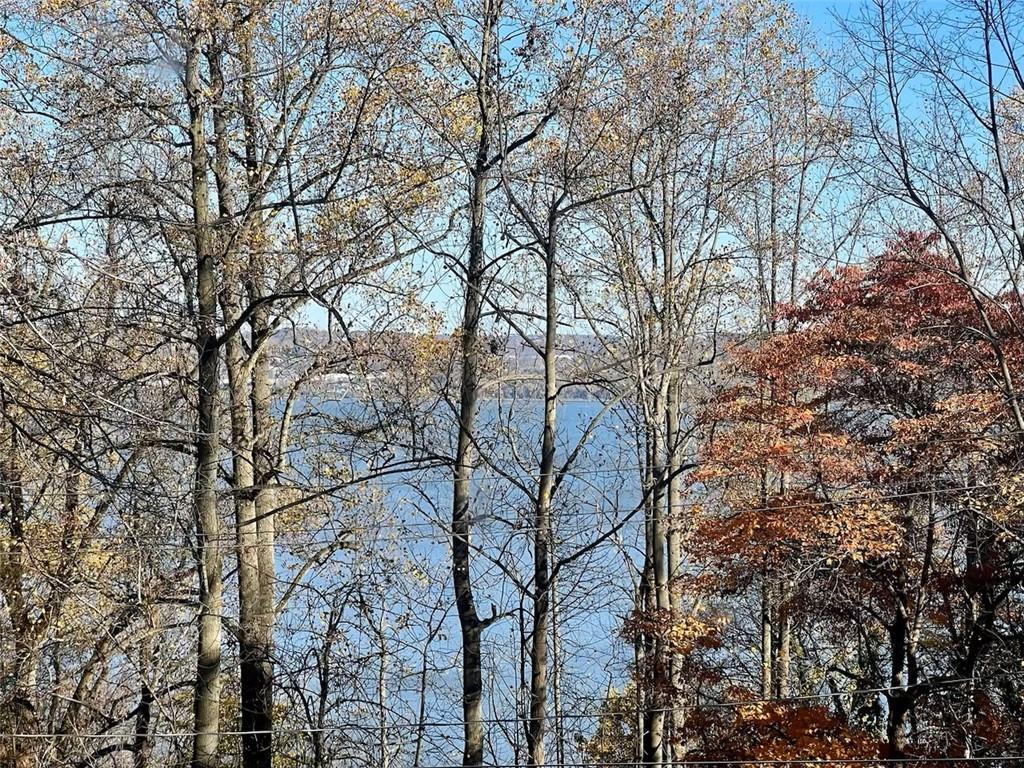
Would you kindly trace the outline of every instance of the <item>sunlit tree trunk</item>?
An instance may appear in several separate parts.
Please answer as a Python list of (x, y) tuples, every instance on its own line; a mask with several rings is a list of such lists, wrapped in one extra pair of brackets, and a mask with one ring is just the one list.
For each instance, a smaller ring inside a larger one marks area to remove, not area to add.
[[(253, 312), (250, 326), (255, 348), (255, 359), (251, 361), (252, 371), (251, 406), (254, 427), (253, 450), (255, 488), (255, 529), (258, 578), (255, 617), (251, 639), (252, 683), (250, 702), (253, 713), (254, 729), (263, 732), (256, 741), (254, 767), (269, 768), (273, 753), (273, 740), (270, 733), (274, 727), (274, 634), (278, 609), (276, 590), (276, 528), (274, 510), (277, 504), (275, 481), (281, 458), (277, 456), (273, 447), (275, 419), (271, 411), (273, 397), (266, 346), (270, 333), (266, 309), (261, 307)], [(258, 292), (261, 279), (257, 274), (253, 280)]]
[(458, 414), (458, 434), (454, 465), (452, 521), (452, 565), (453, 583), (460, 626), (462, 653), (462, 707), (464, 730), (463, 764), (467, 767), (483, 765), (484, 735), (482, 716), (482, 676), (481, 635), (485, 625), (478, 614), (474, 596), (471, 563), (472, 500), (471, 483), (473, 473), (475, 428), (479, 396), (481, 352), (480, 327), (483, 293), (486, 289), (484, 252), (485, 216), (488, 186), (488, 159), (492, 143), (490, 73), (497, 13), (494, 0), (486, 0), (483, 12), (480, 59), (476, 82), (478, 102), (481, 109), (476, 157), (470, 176), (469, 208), (470, 224), (468, 256), (464, 278), (464, 306), (460, 334), (461, 375)]
[(767, 566), (762, 570), (760, 602), (761, 658), (761, 696), (765, 699), (771, 698), (773, 693), (773, 633), (771, 587)]
[(553, 215), (549, 218), (544, 257), (545, 271), (545, 336), (543, 352), (544, 378), (544, 415), (537, 503), (535, 510), (533, 604), (533, 622), (530, 647), (530, 716), (527, 738), (529, 765), (542, 766), (546, 760), (544, 740), (546, 719), (548, 658), (547, 651), (550, 602), (550, 557), (552, 496), (555, 485), (555, 441), (557, 425), (557, 335), (558, 319), (556, 269), (556, 220)]
[(664, 392), (658, 391), (652, 411), (657, 416), (652, 428), (653, 459), (655, 463), (655, 486), (652, 494), (650, 534), (651, 538), (652, 564), (655, 591), (653, 615), (657, 617), (652, 659), (648, 662), (653, 668), (653, 686), (648, 719), (648, 743), (645, 752), (645, 762), (655, 766), (661, 764), (665, 758), (664, 739), (667, 704), (671, 701), (665, 694), (669, 666), (663, 624), (671, 614), (671, 604), (669, 592), (666, 524), (664, 511), (666, 500), (665, 484), (666, 464), (663, 450), (664, 430), (659, 422), (664, 408)]
[(199, 599), (197, 671), (194, 698), (194, 731), (192, 763), (195, 768), (213, 768), (217, 763), (221, 681), (221, 615), (223, 611), (220, 536), (216, 489), (219, 457), (218, 414), (219, 363), (220, 359), (217, 335), (217, 312), (218, 294), (215, 247), (210, 219), (206, 145), (206, 97), (200, 73), (200, 58), (207, 35), (197, 30), (189, 42), (185, 63), (185, 88), (189, 115), (191, 198), (194, 221), (193, 235), (196, 259), (196, 343), (198, 350), (198, 414), (195, 495)]
[[(246, 599), (254, 605), (250, 610), (253, 620), (247, 635), (247, 677), (249, 682), (245, 695), (255, 734), (249, 743), (247, 768), (269, 768), (273, 759), (274, 699), (274, 630), (278, 611), (276, 589), (276, 527), (274, 509), (277, 503), (276, 476), (285, 458), (277, 455), (275, 435), (276, 420), (272, 411), (273, 400), (268, 349), (272, 334), (269, 304), (265, 303), (267, 293), (268, 255), (259, 250), (250, 249), (245, 285), (250, 308), (248, 376), (251, 380), (248, 406), (252, 431), (250, 452), (254, 485), (254, 521), (245, 535), (255, 540), (257, 579)], [(263, 194), (258, 183), (260, 173), (257, 152), (260, 131), (257, 124), (251, 33), (243, 28), (237, 30), (241, 75), (241, 109), (244, 140), (247, 204), (256, 209)], [(255, 210), (245, 222), (249, 240), (264, 241), (264, 214)], [(287, 433), (286, 424), (280, 428)]]
[(562, 664), (560, 624), (559, 626), (558, 597), (556, 579), (552, 578), (550, 585), (551, 601), (551, 661), (552, 683), (552, 713), (555, 737), (556, 761), (559, 765), (565, 764), (565, 740), (564, 723), (562, 717), (561, 690)]

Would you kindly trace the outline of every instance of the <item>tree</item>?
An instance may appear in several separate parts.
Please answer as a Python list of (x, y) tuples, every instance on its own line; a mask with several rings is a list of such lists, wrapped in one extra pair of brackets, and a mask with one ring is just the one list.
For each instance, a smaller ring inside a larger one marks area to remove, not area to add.
[[(887, 666), (876, 656), (877, 646), (848, 669), (837, 663), (832, 667), (863, 687), (879, 686), (888, 703), (883, 730), (890, 755), (949, 748), (923, 739), (921, 700), (973, 676), (990, 648), (991, 631), (1017, 587), (1015, 544), (996, 544), (991, 515), (1003, 517), (1000, 474), (1013, 465), (1014, 416), (992, 374), (992, 346), (969, 332), (977, 317), (971, 290), (958, 280), (953, 263), (936, 248), (936, 237), (907, 234), (867, 265), (822, 274), (810, 285), (806, 302), (783, 312), (793, 329), (736, 351), (739, 382), (725, 391), (706, 416), (717, 425), (696, 482), (720, 491), (725, 514), (708, 511), (692, 550), (729, 590), (746, 589), (766, 562), (794, 587), (786, 599), (792, 616), (803, 602), (808, 614), (798, 620), (861, 624), (857, 642), (878, 643), (889, 655)], [(939, 626), (959, 626), (973, 651), (962, 657), (953, 638), (933, 670), (927, 670), (920, 646), (930, 636), (930, 657), (935, 657)], [(959, 621), (946, 614), (959, 602), (947, 593), (950, 581), (960, 583), (975, 604)], [(813, 595), (829, 582), (841, 598), (822, 605)], [(976, 703), (957, 716), (965, 725), (977, 721)], [(1005, 324), (999, 341), (1011, 349), (1012, 324)], [(967, 750), (979, 748), (967, 725)], [(866, 636), (876, 625), (884, 634), (879, 641)], [(977, 571), (980, 553), (992, 567)]]
[[(867, 14), (845, 26), (847, 35), (861, 55), (850, 79), (856, 98), (850, 101), (858, 120), (868, 128), (862, 147), (861, 164), (870, 164), (867, 177), (875, 187), (903, 208), (915, 212), (926, 226), (937, 232), (951, 255), (953, 272), (969, 290), (980, 325), (977, 334), (992, 346), (993, 364), (1018, 429), (1024, 432), (1024, 416), (1018, 404), (1016, 375), (1000, 339), (999, 326), (1017, 316), (999, 306), (1008, 302), (1019, 310), (1022, 297), (1017, 276), (1024, 252), (1020, 187), (1016, 177), (1020, 148), (1020, 94), (1024, 86), (1024, 71), (1020, 64), (1020, 5), (986, 0), (932, 12), (921, 7), (879, 0)], [(924, 104), (928, 105), (928, 119), (918, 119)], [(908, 95), (911, 90), (922, 95), (918, 103)]]

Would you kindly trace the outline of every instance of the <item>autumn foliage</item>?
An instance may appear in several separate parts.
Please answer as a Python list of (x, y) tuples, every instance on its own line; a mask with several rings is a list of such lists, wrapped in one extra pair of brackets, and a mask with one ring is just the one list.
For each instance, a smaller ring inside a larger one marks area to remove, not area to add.
[[(1024, 513), (1018, 479), (1019, 436), (999, 367), (1004, 361), (1014, 373), (1024, 369), (1024, 351), (1018, 331), (1019, 310), (1008, 297), (984, 297), (963, 283), (935, 237), (908, 232), (863, 265), (821, 272), (807, 284), (805, 301), (780, 310), (778, 333), (737, 343), (731, 350), (732, 371), (701, 413), (705, 437), (698, 469), (690, 475), (691, 525), (686, 551), (691, 565), (679, 581), (688, 602), (712, 616), (715, 606), (751, 604), (754, 618), (734, 610), (728, 621), (693, 623), (683, 652), (692, 671), (674, 697), (687, 712), (687, 731), (673, 735), (694, 759), (869, 759), (882, 756), (959, 754), (1001, 742), (1020, 696), (1020, 680), (1001, 678), (1000, 627), (1019, 618)], [(804, 637), (831, 644), (832, 666), (809, 677)], [(762, 672), (737, 688), (736, 663)], [(981, 312), (998, 319), (994, 334), (983, 334)], [(965, 695), (963, 679), (995, 675)], [(665, 628), (681, 620), (660, 617)]]

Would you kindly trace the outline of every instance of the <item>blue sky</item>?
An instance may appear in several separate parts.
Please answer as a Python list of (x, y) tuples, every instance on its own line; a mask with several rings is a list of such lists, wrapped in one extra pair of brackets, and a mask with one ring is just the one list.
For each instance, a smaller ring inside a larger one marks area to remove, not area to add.
[[(790, 5), (799, 13), (810, 20), (815, 29), (826, 32), (836, 29), (834, 19), (837, 15), (841, 18), (856, 14), (859, 10), (872, 5), (871, 0), (790, 0)], [(936, 7), (949, 4), (947, 0), (919, 0), (920, 4)]]
[(858, 10), (868, 4), (868, 0), (794, 0), (790, 3), (796, 11), (809, 19), (815, 28), (827, 31), (835, 27), (833, 19), (835, 14), (842, 17)]

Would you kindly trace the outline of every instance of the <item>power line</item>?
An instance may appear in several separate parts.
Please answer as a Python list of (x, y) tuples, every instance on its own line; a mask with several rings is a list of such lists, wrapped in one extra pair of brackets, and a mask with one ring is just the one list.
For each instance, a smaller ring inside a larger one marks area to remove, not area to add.
[[(538, 764), (533, 768), (641, 768), (645, 766), (662, 766), (669, 768), (673, 766), (760, 765), (833, 765), (854, 764), (858, 765), (931, 763), (942, 762), (971, 763), (1014, 762), (1024, 761), (1024, 755), (1005, 756), (903, 757), (869, 758), (846, 758), (840, 757), (777, 759), (743, 758), (688, 760), (667, 760), (663, 762), (632, 761), (610, 762), (593, 761), (557, 762)], [(510, 763), (487, 763), (484, 768), (522, 768), (522, 764)], [(463, 764), (449, 764), (429, 767), (432, 768), (464, 768)]]
[[(663, 762), (631, 761), (609, 762), (593, 761), (557, 762), (538, 764), (533, 768), (643, 768), (643, 766), (662, 766), (668, 768), (673, 766), (760, 765), (837, 765), (850, 764), (863, 765), (886, 764), (901, 764), (947, 762), (966, 763), (1019, 762), (1024, 761), (1024, 755), (1007, 756), (903, 757), (869, 758), (846, 758), (840, 757), (777, 759), (743, 758), (688, 760), (667, 760)], [(489, 763), (483, 768), (522, 768), (522, 764), (510, 763)], [(433, 765), (428, 768), (465, 768), (462, 764)]]
[[(731, 510), (732, 514), (781, 511), (817, 506), (833, 506), (894, 500), (932, 494), (998, 488), (994, 483), (875, 496), (849, 497), (844, 499), (812, 501), (783, 505), (775, 505)], [(104, 547), (104, 553), (137, 552), (143, 548), (173, 551), (194, 551), (200, 540), (179, 543), (169, 542), (160, 534), (133, 534), (95, 533), (87, 537), (88, 542), (123, 540), (127, 544), (120, 548)], [(429, 535), (401, 536), (402, 542), (425, 541), (444, 544), (454, 533), (440, 522), (412, 521), (401, 523), (377, 523), (369, 528), (376, 530), (390, 529), (399, 532), (412, 528), (431, 528)], [(365, 478), (354, 478), (343, 487), (353, 487), (365, 484), (401, 487), (409, 486), (415, 478), (389, 478), (396, 474), (410, 474), (445, 468), (445, 464), (432, 466), (395, 469)], [(336, 539), (310, 539), (298, 542), (287, 541), (259, 542), (243, 545), (250, 549), (279, 548), (298, 546), (326, 546), (345, 543)], [(644, 465), (619, 465), (614, 467), (569, 470), (555, 473), (569, 478), (593, 474), (620, 475), (628, 471), (650, 469)], [(988, 439), (1016, 434), (1024, 434), (1024, 430), (1014, 430), (996, 435), (969, 435), (903, 443), (900, 447)], [(539, 480), (545, 473), (527, 475), (517, 478), (491, 467), (475, 473), (475, 480)], [(536, 526), (519, 526), (496, 515), (478, 516), (473, 522), (502, 522), (507, 524), (511, 534), (538, 533)], [(622, 510), (598, 510), (591, 513), (561, 511), (557, 518), (581, 518), (585, 513), (595, 517), (636, 512), (635, 508)], [(234, 533), (200, 537), (203, 543), (222, 543), (226, 548), (238, 545)], [(343, 488), (311, 491), (309, 500), (336, 496)], [(670, 505), (670, 513), (703, 506), (699, 501)], [(391, 538), (364, 539), (359, 540), (365, 543), (391, 543)], [(360, 531), (354, 527), (340, 533), (345, 536), (359, 537)], [(64, 537), (53, 536), (52, 541), (62, 546), (66, 544)], [(43, 538), (35, 534), (32, 538), (33, 543), (41, 543)], [(654, 516), (646, 515), (636, 520), (645, 522)], [(563, 532), (573, 536), (583, 531)], [(151, 536), (156, 543), (147, 543)], [(77, 540), (73, 546), (82, 546)], [(447, 482), (438, 478), (437, 483)]]
[[(242, 546), (252, 549), (272, 547), (345, 545), (344, 537), (354, 537), (362, 543), (379, 542), (391, 542), (390, 538), (367, 538), (360, 535), (365, 532), (391, 530), (399, 533), (409, 528), (429, 527), (436, 530), (432, 533), (401, 536), (400, 541), (429, 541), (441, 543), (449, 541), (454, 532), (443, 527), (448, 523), (425, 521), (413, 521), (405, 523), (381, 522), (363, 526), (353, 526), (336, 532), (336, 538), (330, 539), (307, 538), (298, 541), (276, 540), (272, 542), (256, 542)], [(995, 490), (1000, 487), (996, 482), (962, 486), (952, 486), (888, 494), (861, 495), (835, 499), (823, 499), (783, 504), (740, 508), (727, 508), (731, 515), (788, 511), (817, 507), (840, 507), (861, 504), (881, 503), (898, 500), (981, 490)], [(109, 541), (121, 541), (137, 545), (118, 548), (105, 547), (103, 552), (137, 552), (143, 549), (182, 551), (193, 551), (199, 542), (178, 543), (168, 542), (166, 537), (156, 533), (136, 534), (98, 532), (87, 537), (84, 542)], [(536, 526), (516, 526), (514, 522), (495, 515), (476, 516), (474, 524), (487, 522), (508, 524), (509, 534), (533, 533), (539, 530)], [(586, 515), (595, 518), (594, 522), (620, 514), (636, 513), (637, 508), (620, 509), (585, 512), (581, 510), (563, 514), (562, 517), (581, 519)], [(222, 544), (226, 549), (239, 547), (235, 532), (201, 537), (202, 543)], [(691, 502), (681, 505), (673, 505), (670, 512), (677, 515), (680, 509), (690, 510), (705, 507), (704, 503)], [(51, 541), (54, 546), (69, 545), (63, 537), (53, 536)], [(45, 538), (33, 534), (29, 543), (46, 545)], [(635, 517), (636, 523), (653, 519), (652, 514)], [(77, 542), (70, 542), (71, 546), (82, 546)], [(480, 534), (482, 529), (476, 528), (475, 533)], [(572, 533), (577, 534), (585, 531), (579, 530)]]
[[(549, 474), (569, 478), (599, 475), (619, 475), (629, 472), (650, 470), (651, 466), (640, 464), (617, 464), (613, 466), (555, 470), (550, 473), (531, 472), (520, 466), (512, 467), (506, 472), (500, 471), (492, 464), (486, 467), (474, 469), (473, 481), (491, 479), (524, 481), (538, 481)], [(421, 474), (436, 470), (451, 470), (451, 461), (417, 464), (414, 459), (408, 459), (409, 467), (384, 466), (364, 477), (355, 476), (347, 480), (335, 492), (339, 492), (344, 488), (368, 484), (386, 487), (405, 487), (412, 478), (393, 477), (397, 475)], [(897, 443), (896, 449), (954, 443), (993, 440), (1024, 434), (1024, 430), (1008, 430), (997, 433), (952, 436)], [(237, 490), (229, 488), (219, 490), (224, 495), (232, 495)], [(871, 447), (861, 442), (853, 441), (849, 447)], [(443, 477), (428, 482), (448, 483), (451, 478)], [(289, 450), (293, 453), (302, 453), (305, 449), (296, 447)], [(221, 458), (231, 458), (234, 454), (229, 452)], [(0, 481), (0, 485), (9, 485), (10, 482)], [(182, 496), (190, 496), (192, 491), (188, 491)], [(292, 488), (282, 487), (286, 491)]]
[[(415, 459), (408, 459), (409, 467), (383, 466), (365, 476), (354, 476), (340, 484), (323, 489), (310, 489), (311, 493), (332, 496), (346, 489), (366, 484), (387, 487), (406, 487), (413, 480), (422, 478), (394, 477), (398, 475), (418, 475), (435, 470), (449, 470), (451, 466), (449, 461), (417, 464)], [(486, 467), (474, 469), (472, 480), (477, 481), (490, 479), (514, 481), (538, 481), (549, 474), (569, 478), (597, 475), (619, 475), (629, 472), (651, 470), (652, 466), (641, 464), (617, 464), (613, 466), (555, 470), (550, 473), (536, 473), (524, 470), (521, 465), (501, 471), (492, 463)], [(1024, 430), (1008, 430), (997, 433), (939, 437), (900, 443), (895, 447), (902, 448), (998, 439), (1024, 434)], [(227, 488), (218, 490), (223, 495), (230, 496), (237, 493), (239, 489)], [(447, 483), (451, 478), (441, 477), (427, 482)], [(297, 490), (292, 486), (278, 486), (277, 490)], [(12, 481), (0, 481), (0, 486), (12, 485)], [(107, 493), (109, 489), (96, 490), (97, 495)], [(183, 498), (191, 495), (191, 490), (180, 494)], [(726, 477), (744, 477), (744, 474), (733, 474)], [(292, 448), (292, 452), (303, 452), (301, 448)], [(860, 443), (854, 442), (850, 447), (855, 447)], [(224, 458), (229, 458), (234, 454), (228, 453)], [(91, 495), (86, 491), (80, 495)]]
[[(677, 707), (639, 709), (632, 711), (596, 711), (589, 713), (559, 713), (558, 718), (562, 720), (577, 720), (610, 717), (635, 717), (642, 714), (701, 711), (707, 709), (735, 709), (762, 704), (784, 705), (799, 702), (906, 690), (907, 686), (883, 686), (853, 690), (792, 696), (783, 698), (761, 698), (690, 704), (683, 704)], [(237, 737), (252, 735), (298, 735), (358, 729), (372, 731), (381, 729), (380, 725), (348, 722), (319, 727), (293, 728), (278, 728), (266, 730), (235, 730), (219, 731), (218, 736)], [(939, 680), (932, 682), (923, 680), (922, 685), (945, 686), (993, 681), (1024, 676), (1024, 669), (990, 675)], [(102, 739), (135, 735), (129, 733), (56, 733), (52, 734), (0, 733), (0, 737)], [(386, 730), (434, 728), (460, 728), (465, 726), (465, 721), (392, 722), (384, 726)], [(529, 717), (509, 718), (481, 718), (478, 722), (483, 725), (518, 724), (530, 721)], [(201, 735), (193, 730), (146, 734), (152, 738), (185, 738)], [(608, 765), (603, 763), (588, 763), (588, 765)], [(707, 764), (720, 762), (709, 760)], [(548, 719), (555, 719), (553, 713)]]

